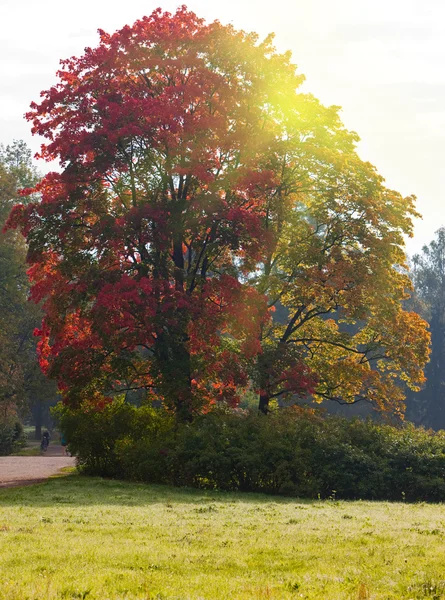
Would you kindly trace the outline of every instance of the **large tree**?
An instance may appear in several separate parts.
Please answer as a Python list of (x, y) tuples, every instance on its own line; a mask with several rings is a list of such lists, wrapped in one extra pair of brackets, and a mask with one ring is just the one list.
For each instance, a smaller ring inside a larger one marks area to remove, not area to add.
[[(156, 393), (185, 420), (211, 400), (235, 401), (238, 387), (247, 385), (249, 376), (263, 391), (263, 410), (271, 396), (282, 391), (326, 397), (343, 396), (347, 402), (364, 395), (389, 406), (392, 379), (398, 375), (414, 386), (420, 382), (427, 351), (427, 335), (422, 321), (400, 310), (406, 279), (400, 274), (402, 234), (410, 232), (413, 202), (385, 189), (372, 167), (360, 161), (353, 150), (356, 137), (345, 131), (334, 108), (325, 109), (311, 96), (297, 92), (302, 80), (287, 54), (277, 54), (271, 42), (218, 23), (206, 24), (183, 6), (173, 16), (159, 10), (110, 36), (100, 30), (100, 45), (62, 63), (57, 82), (28, 113), (34, 132), (47, 138), (40, 156), (61, 162), (61, 173), (51, 173), (31, 192), (41, 194), (41, 202), (15, 207), (8, 226), (20, 226), (28, 239), (34, 300), (44, 302), (45, 313), (39, 346), (42, 368), (58, 380), (67, 402), (104, 401), (105, 397), (142, 388)], [(288, 309), (289, 321), (285, 326), (270, 325), (270, 310), (278, 301)], [(347, 336), (337, 325), (343, 320), (361, 322), (359, 335)], [(335, 319), (320, 318), (330, 313)]]

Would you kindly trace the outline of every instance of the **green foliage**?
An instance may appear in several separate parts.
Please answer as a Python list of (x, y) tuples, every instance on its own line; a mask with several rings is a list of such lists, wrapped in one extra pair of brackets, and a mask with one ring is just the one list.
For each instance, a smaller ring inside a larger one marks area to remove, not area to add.
[(15, 140), (12, 145), (0, 146), (0, 421), (4, 422), (18, 413), (26, 413), (28, 405), (38, 398), (47, 399), (54, 396), (55, 388), (45, 383), (42, 375), (36, 372), (36, 340), (33, 334), (34, 329), (40, 325), (42, 315), (40, 307), (28, 302), (29, 284), (27, 276), (26, 254), (27, 248), (23, 237), (15, 232), (6, 232), (2, 230), (11, 208), (19, 200), (18, 189), (27, 186), (35, 185), (38, 179), (38, 175), (31, 161), (31, 152), (23, 141)]
[(57, 410), (62, 430), (66, 433), (71, 451), (78, 456), (80, 466), (88, 473), (142, 481), (212, 489), (247, 491), (306, 497), (441, 501), (445, 496), (445, 432), (436, 433), (409, 425), (396, 427), (371, 421), (350, 420), (338, 417), (323, 418), (312, 411), (293, 408), (281, 410), (266, 417), (251, 413), (247, 414), (217, 410), (197, 418), (191, 423), (177, 425), (168, 413), (148, 407), (137, 408), (118, 400), (103, 410), (87, 413), (60, 405)]
[(5, 456), (17, 451), (25, 445), (26, 439), (23, 426), (18, 420), (14, 422), (4, 423), (0, 423), (0, 456)]
[(145, 406), (138, 408), (131, 404), (126, 403), (122, 398), (117, 398), (114, 402), (105, 406), (102, 411), (94, 410), (87, 411), (73, 409), (60, 403), (55, 407), (51, 411), (67, 441), (70, 452), (78, 457), (79, 465), (85, 473), (107, 476), (126, 476), (122, 468), (122, 461), (118, 459), (117, 452), (119, 448), (120, 454), (128, 456), (125, 463), (128, 467), (128, 473), (129, 477), (135, 477), (132, 467), (132, 456), (136, 460), (139, 453), (137, 444), (139, 439), (155, 441), (156, 437), (166, 430), (171, 428), (169, 418), (149, 407)]
[(18, 186), (22, 188), (31, 187), (36, 184), (40, 177), (38, 172), (32, 161), (32, 152), (23, 140), (13, 140), (13, 143), (5, 146), (0, 143), (0, 161), (6, 168), (9, 173), (16, 179)]
[(444, 375), (445, 365), (445, 228), (441, 227), (436, 233), (435, 238), (430, 244), (423, 247), (421, 253), (413, 257), (411, 275), (415, 290), (415, 295), (411, 302), (414, 309), (428, 321), (431, 333), (431, 353), (430, 360), (425, 369), (426, 383), (418, 394), (408, 393), (407, 404), (407, 414), (410, 419), (427, 427), (431, 427), (436, 430), (445, 428), (445, 379)]

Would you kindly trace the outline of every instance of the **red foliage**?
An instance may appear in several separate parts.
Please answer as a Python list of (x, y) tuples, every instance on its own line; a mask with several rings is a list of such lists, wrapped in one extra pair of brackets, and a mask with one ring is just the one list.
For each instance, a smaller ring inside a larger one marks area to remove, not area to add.
[(43, 303), (46, 315), (40, 334), (39, 352), (42, 369), (57, 380), (69, 402), (108, 397), (125, 389), (152, 389), (178, 410), (185, 405), (189, 411), (220, 399), (235, 405), (239, 388), (247, 385), (249, 362), (261, 352), (260, 331), (269, 314), (264, 296), (239, 281), (262, 260), (271, 238), (263, 225), (267, 201), (276, 184), (273, 172), (260, 163), (278, 133), (267, 113), (279, 110), (278, 83), (294, 91), (300, 82), (287, 56), (277, 55), (269, 42), (258, 45), (256, 37), (216, 22), (207, 24), (183, 6), (173, 15), (159, 10), (111, 35), (101, 31), (99, 46), (86, 49), (83, 56), (62, 60), (56, 85), (41, 93), (41, 103), (33, 103), (27, 117), (33, 123), (33, 132), (46, 139), (39, 156), (60, 162), (62, 173), (49, 173), (35, 189), (22, 192), (40, 194), (40, 202), (14, 208), (6, 227), (21, 228), (28, 241), (32, 300)]

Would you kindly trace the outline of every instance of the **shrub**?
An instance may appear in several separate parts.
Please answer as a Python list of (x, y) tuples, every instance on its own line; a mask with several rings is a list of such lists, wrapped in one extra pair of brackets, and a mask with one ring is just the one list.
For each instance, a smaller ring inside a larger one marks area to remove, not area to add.
[[(148, 407), (137, 408), (120, 398), (100, 410), (92, 410), (74, 409), (59, 403), (52, 411), (60, 429), (64, 434), (70, 453), (77, 457), (78, 466), (87, 474), (114, 477), (120, 477), (137, 478), (137, 459), (133, 465), (133, 456), (137, 455), (137, 441), (141, 438), (147, 439), (152, 430), (156, 436), (162, 429), (160, 424), (162, 420), (161, 412)], [(116, 452), (118, 448), (120, 453), (119, 459)]]
[(4, 423), (0, 424), (0, 455), (3, 456), (9, 455), (24, 446), (26, 442), (23, 425), (18, 421), (8, 423)]
[(142, 481), (215, 489), (260, 492), (297, 496), (375, 499), (440, 501), (445, 499), (445, 432), (436, 433), (408, 425), (397, 427), (374, 422), (332, 417), (323, 418), (312, 411), (294, 408), (284, 409), (266, 417), (252, 413), (242, 414), (219, 409), (196, 418), (192, 423), (176, 424), (172, 416), (162, 410), (145, 407), (137, 408), (118, 400), (100, 412), (84, 413), (63, 407), (58, 409), (61, 427), (68, 439), (70, 448), (78, 457), (79, 464), (87, 473), (125, 478)]

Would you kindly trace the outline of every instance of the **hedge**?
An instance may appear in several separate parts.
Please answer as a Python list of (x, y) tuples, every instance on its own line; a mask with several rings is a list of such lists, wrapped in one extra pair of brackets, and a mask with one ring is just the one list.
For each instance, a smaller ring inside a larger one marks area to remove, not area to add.
[(79, 466), (85, 473), (148, 482), (226, 490), (236, 490), (314, 498), (377, 499), (421, 501), (445, 501), (445, 432), (432, 432), (406, 424), (399, 427), (363, 420), (321, 416), (313, 411), (296, 408), (282, 409), (268, 416), (217, 410), (198, 417), (191, 423), (177, 425), (172, 416), (162, 410), (149, 407), (138, 408), (117, 400), (101, 412), (84, 412), (60, 406), (56, 409), (60, 424), (68, 440), (70, 449), (78, 458)]

